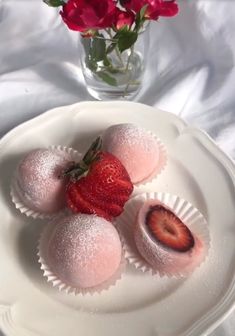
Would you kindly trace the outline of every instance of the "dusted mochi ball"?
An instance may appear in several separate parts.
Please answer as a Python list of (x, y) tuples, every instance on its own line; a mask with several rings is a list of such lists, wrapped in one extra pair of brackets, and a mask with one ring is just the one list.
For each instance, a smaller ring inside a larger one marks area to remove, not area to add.
[(48, 243), (47, 258), (47, 263), (52, 272), (65, 284), (77, 288), (81, 288), (85, 289), (98, 286), (114, 275), (119, 268), (121, 261), (121, 242), (117, 231), (111, 223), (104, 219), (93, 215), (80, 214), (68, 216), (62, 219), (56, 224)]
[(16, 191), (22, 203), (32, 210), (47, 214), (55, 213), (65, 207), (65, 194), (66, 180), (58, 178), (59, 176), (64, 169), (67, 168), (72, 160), (72, 157), (67, 153), (58, 149), (37, 149), (32, 151), (26, 156), (23, 158), (18, 167), (16, 175)]
[(109, 152), (117, 157), (122, 163), (126, 169), (131, 179), (132, 183), (142, 183), (156, 173), (162, 167), (159, 167), (159, 160), (160, 154), (159, 145), (156, 139), (149, 133), (145, 130), (133, 124), (117, 124), (106, 129), (103, 135), (103, 146), (104, 150)]
[(180, 275), (187, 276), (203, 261), (205, 256), (204, 249), (205, 247), (203, 241), (196, 237), (168, 207), (155, 200), (148, 200), (141, 207), (137, 216), (134, 236), (137, 248), (139, 252), (149, 265), (161, 275), (176, 276)]

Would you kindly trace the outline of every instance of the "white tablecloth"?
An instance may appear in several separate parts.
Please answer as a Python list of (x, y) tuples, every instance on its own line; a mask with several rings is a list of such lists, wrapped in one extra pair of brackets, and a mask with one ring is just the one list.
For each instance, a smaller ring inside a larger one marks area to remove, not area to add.
[[(234, 66), (235, 56), (235, 0), (180, 0), (181, 13), (173, 19), (162, 19), (158, 23), (152, 24), (150, 54), (145, 82), (142, 90), (135, 100), (170, 111), (180, 116), (190, 123), (207, 131), (216, 141), (220, 147), (235, 159), (235, 70)], [(56, 106), (65, 105), (84, 100), (93, 100), (87, 93), (84, 84), (81, 73), (74, 71), (79, 65), (79, 51), (77, 45), (78, 33), (69, 31), (61, 21), (56, 9), (49, 8), (39, 0), (0, 0), (0, 137), (16, 125)], [(210, 335), (213, 336), (235, 336), (235, 312), (229, 318)]]

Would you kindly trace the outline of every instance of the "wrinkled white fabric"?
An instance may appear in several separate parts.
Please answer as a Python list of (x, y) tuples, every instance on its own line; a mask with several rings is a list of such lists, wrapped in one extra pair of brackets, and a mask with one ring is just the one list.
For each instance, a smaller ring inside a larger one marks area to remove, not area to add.
[[(179, 115), (191, 124), (207, 131), (223, 150), (235, 159), (235, 0), (180, 0), (180, 14), (173, 19), (163, 19), (151, 25), (151, 43), (147, 71), (143, 88), (135, 100), (172, 112)], [(79, 101), (92, 100), (86, 91), (82, 76), (81, 71), (74, 72), (79, 66), (79, 50), (77, 44), (78, 33), (69, 31), (62, 23), (57, 10), (48, 7), (39, 0), (0, 0), (0, 137), (15, 126), (47, 110), (57, 106), (71, 104)], [(235, 313), (233, 313), (210, 336), (235, 336)]]

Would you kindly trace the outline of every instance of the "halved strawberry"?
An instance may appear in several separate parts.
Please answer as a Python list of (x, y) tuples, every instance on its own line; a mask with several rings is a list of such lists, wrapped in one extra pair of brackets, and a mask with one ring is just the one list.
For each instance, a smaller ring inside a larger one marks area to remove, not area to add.
[[(97, 209), (104, 211), (110, 219), (117, 216), (122, 212), (123, 208), (123, 203), (121, 207), (116, 201), (114, 201), (108, 197), (110, 196), (109, 195), (104, 193), (101, 198), (96, 196), (98, 195), (93, 192), (90, 192), (87, 187), (87, 182), (86, 178), (83, 178), (77, 182), (79, 187), (74, 186), (76, 191), (78, 194), (78, 190), (81, 197), (81, 194), (84, 201), (85, 199), (90, 205), (90, 209), (91, 213), (96, 213)], [(70, 184), (71, 188), (72, 184)]]
[(179, 252), (185, 252), (191, 249), (194, 245), (194, 239), (192, 234), (188, 228), (173, 212), (161, 205), (157, 204), (150, 207), (150, 209), (146, 216), (146, 224), (154, 238), (159, 242), (165, 246)]
[(91, 214), (96, 214), (109, 220), (120, 215), (123, 210), (124, 205), (129, 198), (133, 190), (133, 185), (127, 172), (123, 165), (116, 157), (109, 153), (101, 151), (101, 140), (99, 137), (92, 145), (83, 158), (81, 162), (75, 164), (66, 171), (64, 172), (63, 176), (69, 176), (70, 180), (67, 186), (66, 195), (67, 204), (72, 211)]
[(73, 212), (78, 213), (94, 214), (100, 217), (102, 217), (108, 220), (112, 220), (112, 216), (106, 211), (104, 211), (99, 207), (97, 207), (88, 200), (88, 201), (81, 195), (77, 188), (75, 183), (71, 183), (73, 184), (69, 184), (67, 189), (66, 196), (66, 201), (68, 206)]

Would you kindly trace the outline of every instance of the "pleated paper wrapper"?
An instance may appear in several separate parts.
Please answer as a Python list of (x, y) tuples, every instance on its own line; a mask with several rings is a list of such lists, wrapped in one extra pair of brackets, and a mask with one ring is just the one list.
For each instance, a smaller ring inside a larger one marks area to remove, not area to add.
[(124, 255), (124, 251), (122, 248), (122, 255), (120, 265), (116, 271), (108, 280), (97, 286), (88, 288), (83, 288), (73, 287), (65, 283), (54, 274), (47, 262), (47, 257), (48, 243), (51, 236), (53, 230), (56, 224), (56, 219), (53, 219), (44, 229), (39, 240), (38, 247), (38, 262), (40, 263), (40, 267), (43, 272), (43, 276), (47, 278), (47, 282), (51, 283), (52, 286), (57, 288), (58, 290), (67, 294), (82, 295), (91, 295), (98, 294), (104, 291), (109, 289), (110, 287), (115, 286), (116, 282), (121, 279), (122, 275), (124, 272), (126, 265), (126, 261)]
[[(20, 212), (28, 217), (31, 217), (35, 219), (50, 219), (58, 215), (58, 214), (66, 212), (66, 209), (62, 209), (61, 211), (55, 213), (49, 214), (45, 213), (32, 209), (31, 209), (25, 204), (20, 192), (17, 180), (17, 178), (16, 174), (15, 174), (12, 181), (10, 191), (11, 199), (15, 206)], [(65, 146), (58, 145), (56, 146), (50, 146), (49, 149), (54, 149), (68, 153), (71, 156), (72, 160), (76, 161), (80, 160), (82, 155), (77, 151), (72, 148), (65, 147)]]
[(175, 274), (170, 274), (166, 272), (155, 269), (142, 257), (137, 248), (135, 243), (134, 234), (135, 223), (138, 212), (144, 202), (151, 199), (155, 199), (172, 210), (188, 227), (193, 234), (204, 243), (204, 246), (201, 261), (195, 268), (199, 267), (207, 258), (210, 245), (209, 227), (204, 217), (197, 208), (196, 208), (190, 203), (178, 196), (167, 193), (155, 192), (147, 192), (136, 196), (127, 202), (124, 213), (116, 220), (115, 224), (122, 238), (125, 256), (129, 263), (131, 264), (137, 269), (143, 272), (147, 272), (153, 275), (158, 275), (161, 277), (165, 276), (172, 277), (185, 277), (193, 273), (183, 269), (182, 271)]

